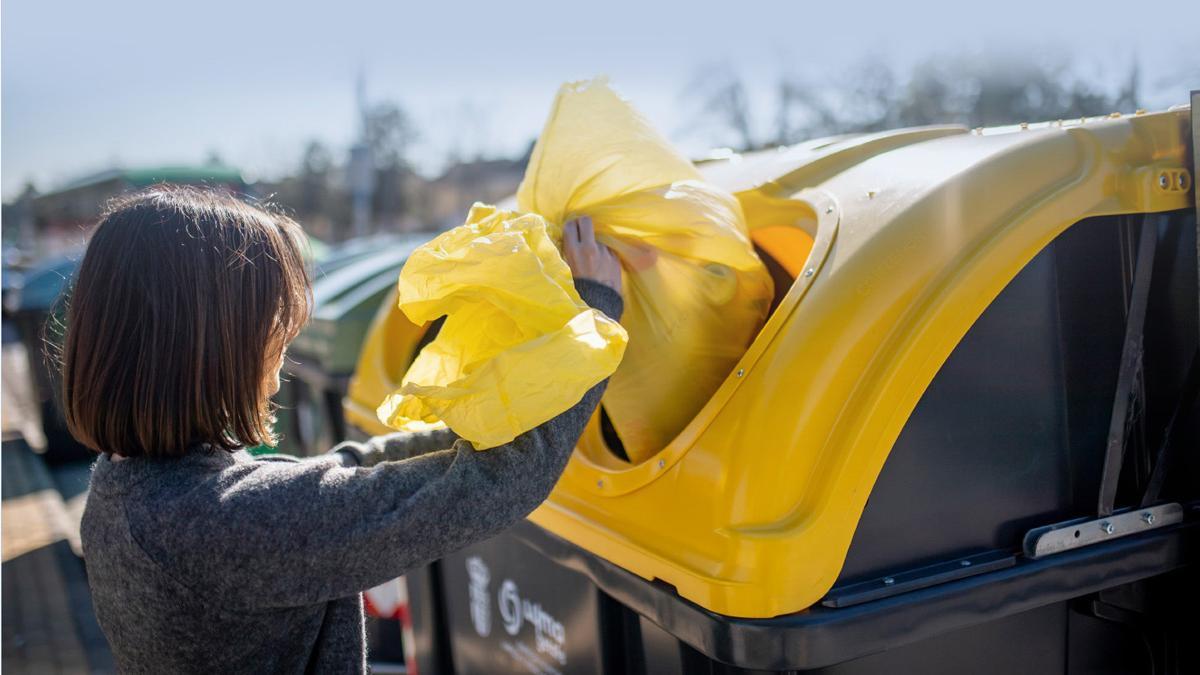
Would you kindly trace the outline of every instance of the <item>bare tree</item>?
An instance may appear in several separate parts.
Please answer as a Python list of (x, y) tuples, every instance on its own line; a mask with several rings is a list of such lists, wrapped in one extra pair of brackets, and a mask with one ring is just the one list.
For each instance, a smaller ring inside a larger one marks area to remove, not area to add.
[(312, 140), (307, 145), (302, 157), (300, 175), (300, 192), (297, 210), (304, 216), (325, 212), (330, 189), (329, 182), (333, 164), (332, 155), (328, 148), (318, 140)]
[(445, 165), (450, 166), (466, 161), (478, 160), (483, 157), (488, 146), (490, 133), (489, 118), (486, 110), (474, 102), (464, 99), (445, 114), (445, 121), (450, 131), (449, 137), (450, 141), (445, 153)]
[(418, 137), (415, 126), (408, 114), (399, 104), (392, 102), (381, 102), (372, 107), (366, 115), (366, 138), (377, 168), (396, 168), (405, 164), (408, 151)]
[(412, 172), (408, 165), (407, 158), (409, 150), (418, 137), (415, 125), (409, 116), (399, 104), (392, 102), (385, 102), (374, 105), (368, 112), (366, 118), (366, 140), (375, 163), (376, 179), (372, 208), (375, 218), (385, 226), (396, 226), (407, 212), (409, 204), (408, 193)]
[(737, 149), (755, 148), (755, 138), (752, 127), (750, 108), (746, 88), (740, 76), (728, 66), (717, 65), (701, 69), (684, 91), (684, 97), (697, 101), (699, 113), (693, 123), (713, 122), (720, 128), (731, 130), (735, 133)]
[[(773, 146), (834, 134), (870, 132), (917, 125), (960, 123), (974, 127), (1053, 119), (1064, 119), (1123, 110), (1131, 112), (1138, 106), (1141, 76), (1135, 59), (1125, 80), (1113, 91), (1078, 74), (1066, 58), (1041, 58), (1029, 55), (951, 54), (927, 58), (902, 76), (886, 59), (876, 56), (864, 58), (843, 71), (820, 80), (789, 75), (779, 78), (774, 86), (775, 102), (774, 129), (764, 135)], [(703, 123), (720, 131), (713, 140), (720, 145), (724, 134), (732, 133), (743, 150), (757, 147), (747, 88), (731, 68), (705, 68), (684, 92), (696, 105), (696, 128)]]

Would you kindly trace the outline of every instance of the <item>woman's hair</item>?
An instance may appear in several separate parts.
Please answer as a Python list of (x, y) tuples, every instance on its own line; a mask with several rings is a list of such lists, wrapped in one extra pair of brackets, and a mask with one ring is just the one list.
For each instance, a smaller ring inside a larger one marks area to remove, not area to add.
[(93, 450), (132, 456), (178, 457), (199, 443), (229, 449), (274, 442), (267, 380), (287, 345), (308, 319), (311, 292), (304, 258), (305, 236), (295, 221), (217, 190), (159, 185), (113, 201), (102, 216), (78, 271), (69, 305), (63, 359), (63, 392), (65, 415), (71, 434)]

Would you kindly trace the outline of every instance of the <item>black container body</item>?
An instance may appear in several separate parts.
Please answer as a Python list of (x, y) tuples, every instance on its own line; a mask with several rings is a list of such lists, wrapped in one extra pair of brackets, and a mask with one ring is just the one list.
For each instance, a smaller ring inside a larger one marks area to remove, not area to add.
[[(1036, 256), (989, 306), (945, 363), (910, 417), (871, 493), (840, 577), (823, 602), (795, 615), (753, 620), (719, 616), (682, 599), (667, 585), (645, 581), (527, 522), (408, 576), (421, 674), (430, 673), (836, 673), (1199, 673), (1200, 602), (1200, 411), (1180, 393), (1198, 342), (1195, 213), (1178, 212), (1166, 215), (1103, 217), (1077, 223)], [(1169, 418), (1178, 419), (1161, 499), (1183, 503), (1184, 523), (1035, 559), (1022, 555), (1022, 539), (1031, 529), (1074, 518), (1096, 517), (1107, 437), (1116, 389), (1139, 235), (1142, 227), (1155, 227), (1158, 243), (1145, 328), (1143, 366), (1134, 382), (1136, 399), (1115, 501), (1118, 508), (1138, 505), (1153, 469)]]
[[(1145, 331), (1145, 368), (1138, 384), (1144, 394), (1144, 414), (1136, 416), (1129, 434), (1117, 505), (1135, 506), (1147, 480), (1164, 425), (1174, 407), (1190, 360), (1197, 350), (1196, 273), (1187, 256), (1197, 249), (1194, 214), (1180, 212), (1161, 223), (1158, 216), (1102, 217), (1078, 222), (1042, 251), (1014, 278), (968, 331), (929, 386), (894, 445), (860, 520), (837, 586), (893, 575), (909, 569), (993, 550), (1019, 551), (1024, 533), (1037, 526), (1095, 514), (1125, 328), (1126, 306), (1138, 233), (1145, 223), (1160, 230)], [(1179, 452), (1173, 477), (1191, 479), (1174, 481), (1176, 498), (1198, 497), (1200, 479), (1192, 453)], [(1186, 415), (1178, 447), (1196, 447), (1200, 415)]]

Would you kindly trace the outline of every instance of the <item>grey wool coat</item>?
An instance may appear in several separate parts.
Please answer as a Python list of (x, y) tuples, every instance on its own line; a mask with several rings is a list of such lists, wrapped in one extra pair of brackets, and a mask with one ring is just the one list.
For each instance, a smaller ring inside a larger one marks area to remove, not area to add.
[[(480, 453), (448, 432), (383, 436), (364, 443), (345, 443), (322, 458), (303, 460), (279, 456), (263, 458), (201, 446), (180, 459), (132, 457), (116, 462), (101, 454), (94, 466), (81, 534), (97, 618), (112, 647), (119, 671), (131, 673), (361, 673), (367, 669), (361, 592), (506, 529), (536, 508), (554, 487), (606, 384), (600, 383), (570, 409), (507, 444)], [(620, 295), (606, 286), (580, 279), (576, 286), (586, 303), (616, 319), (623, 313)]]

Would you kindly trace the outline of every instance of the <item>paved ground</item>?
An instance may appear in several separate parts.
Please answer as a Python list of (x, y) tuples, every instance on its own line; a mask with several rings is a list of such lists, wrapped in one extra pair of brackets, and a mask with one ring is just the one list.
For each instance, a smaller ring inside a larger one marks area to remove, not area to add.
[(3, 379), (0, 400), (0, 419), (5, 439), (15, 434), (23, 437), (36, 448), (45, 449), (46, 441), (37, 422), (38, 416), (38, 407), (36, 399), (31, 390), (31, 376), (29, 370), (29, 364), (24, 346), (18, 341), (18, 335), (10, 322), (3, 322), (2, 363), (0, 370)]
[(1, 415), (4, 439), (0, 451), (0, 484), (2, 500), (0, 555), (2, 562), (0, 614), (2, 625), (2, 669), (6, 673), (115, 673), (110, 652), (92, 611), (83, 561), (78, 556), (78, 517), (82, 510), (88, 471), (86, 462), (49, 467), (24, 439), (24, 433), (32, 433), (34, 442), (42, 442), (36, 431), (36, 408), (30, 395), (23, 353), (19, 344), (6, 339), (3, 348), (3, 398)]

